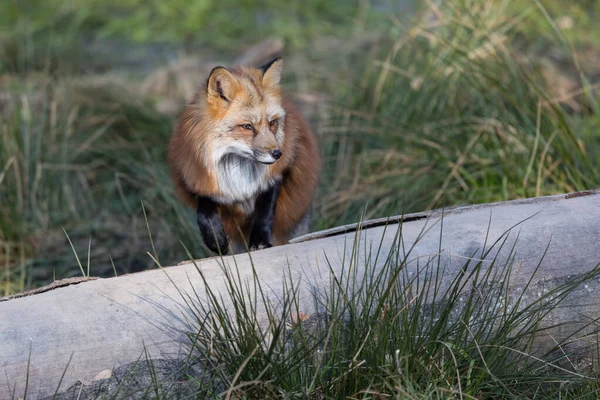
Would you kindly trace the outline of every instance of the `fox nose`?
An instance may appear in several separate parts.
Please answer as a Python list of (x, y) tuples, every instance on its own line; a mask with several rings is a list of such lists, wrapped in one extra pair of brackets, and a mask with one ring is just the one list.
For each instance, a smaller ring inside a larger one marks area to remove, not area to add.
[(280, 150), (277, 149), (272, 151), (271, 152), (272, 157), (276, 159), (277, 160), (281, 157), (282, 153)]

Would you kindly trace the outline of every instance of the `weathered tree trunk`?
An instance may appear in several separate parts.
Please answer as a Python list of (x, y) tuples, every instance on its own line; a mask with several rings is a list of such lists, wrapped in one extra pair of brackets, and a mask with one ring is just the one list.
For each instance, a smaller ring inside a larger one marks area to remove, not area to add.
[[(164, 326), (180, 324), (180, 295), (170, 279), (182, 290), (189, 292), (191, 283), (201, 297), (205, 295), (204, 286), (193, 264), (186, 263), (161, 270), (153, 270), (114, 278), (92, 280), (0, 302), (0, 399), (23, 396), (30, 354), (28, 399), (53, 395), (71, 355), (72, 359), (61, 386), (63, 390), (79, 380), (87, 383), (101, 371), (135, 361), (142, 355), (144, 343), (152, 358), (176, 357), (181, 351), (181, 338), (174, 337)], [(486, 240), (491, 243), (511, 229), (508, 241), (498, 258), (498, 263), (504, 262), (518, 235), (514, 250), (519, 267), (515, 269), (511, 285), (523, 285), (530, 277), (546, 250), (546, 255), (536, 276), (547, 285), (587, 272), (600, 262), (600, 190), (573, 194), (444, 210), (442, 228), (440, 211), (405, 216), (402, 225), (403, 245), (407, 248), (414, 246), (407, 269), (416, 269), (417, 260), (437, 255), (445, 266), (444, 276), (449, 280), (456, 275), (466, 259), (482, 248)], [(350, 252), (355, 236), (356, 225), (350, 225), (305, 236), (288, 245), (257, 251), (251, 254), (261, 280), (272, 289), (272, 299), (281, 296), (283, 272), (289, 267), (300, 283), (300, 306), (309, 315), (313, 309), (311, 288), (327, 289), (330, 277), (326, 272), (325, 253), (334, 274), (341, 270), (344, 251)], [(574, 293), (567, 301), (578, 308), (552, 314), (556, 322), (600, 317), (600, 282), (594, 281)], [(399, 218), (393, 218), (385, 228), (386, 219), (362, 223), (361, 241), (372, 241), (384, 256), (394, 245)], [(198, 262), (212, 289), (225, 293), (222, 268), (218, 257)], [(248, 254), (235, 256), (242, 277), (252, 275)], [(224, 257), (224, 264), (232, 265), (232, 257)], [(264, 314), (258, 317), (267, 324)], [(529, 290), (537, 291), (535, 283)]]

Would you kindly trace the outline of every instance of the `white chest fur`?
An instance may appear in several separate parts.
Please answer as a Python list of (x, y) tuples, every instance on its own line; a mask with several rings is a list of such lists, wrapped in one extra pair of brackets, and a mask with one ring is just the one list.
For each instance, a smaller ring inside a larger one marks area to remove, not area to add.
[(242, 203), (246, 203), (259, 193), (267, 189), (271, 183), (267, 175), (267, 166), (250, 159), (233, 154), (229, 154), (221, 158), (216, 167), (217, 184), (222, 195), (215, 200), (225, 204)]

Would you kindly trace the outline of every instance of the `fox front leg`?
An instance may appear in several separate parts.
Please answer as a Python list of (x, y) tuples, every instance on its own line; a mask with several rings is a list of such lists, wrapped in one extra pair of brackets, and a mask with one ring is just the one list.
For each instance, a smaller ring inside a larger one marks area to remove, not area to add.
[(224, 255), (228, 253), (228, 239), (217, 211), (217, 205), (211, 198), (200, 196), (197, 199), (197, 220), (200, 232), (203, 238), (205, 244), (213, 253)]
[(249, 246), (250, 250), (254, 250), (272, 247), (272, 232), (275, 215), (275, 207), (278, 194), (279, 195), (281, 184), (278, 182), (272, 187), (258, 196), (255, 204), (253, 224), (249, 242)]

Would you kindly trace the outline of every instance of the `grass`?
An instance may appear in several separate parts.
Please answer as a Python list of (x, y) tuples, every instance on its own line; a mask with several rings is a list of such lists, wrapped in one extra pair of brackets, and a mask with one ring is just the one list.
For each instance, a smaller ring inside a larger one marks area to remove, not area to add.
[[(291, 48), (298, 49), (307, 47), (312, 39), (321, 35), (344, 34), (352, 30), (352, 21), (368, 19), (370, 12), (355, 1), (332, 4), (311, 0), (298, 4), (285, 4), (275, 0), (253, 1), (242, 2), (231, 0), (216, 2), (212, 0), (199, 0), (192, 2), (173, 0), (168, 5), (150, 0), (105, 1), (91, 0), (29, 0), (25, 1), (9, 0), (0, 4), (0, 14), (6, 16), (0, 23), (1, 54), (0, 71), (59, 70), (77, 72), (104, 64), (102, 58), (85, 48), (99, 40), (118, 38), (141, 45), (152, 42), (180, 49), (194, 49), (210, 47), (225, 52), (237, 51), (241, 45), (248, 45), (267, 36), (277, 36), (283, 38)], [(118, 53), (125, 50), (118, 45), (112, 47), (113, 57), (119, 57)]]
[[(444, 204), (476, 203), (521, 198), (598, 187), (600, 150), (597, 83), (589, 80), (560, 30), (550, 38), (529, 33), (531, 18), (543, 18), (549, 28), (555, 25), (541, 6), (514, 11), (514, 1), (478, 2), (457, 1), (423, 7), (411, 22), (396, 20), (388, 31), (380, 27), (354, 43), (338, 39), (314, 40), (309, 51), (293, 47), (286, 59), (285, 85), (291, 91), (313, 94), (319, 104), (312, 120), (320, 142), (325, 163), (313, 229), (353, 222), (367, 204), (368, 218), (428, 209)], [(78, 253), (84, 253), (90, 245), (91, 274), (102, 276), (145, 269), (153, 266), (143, 252), (149, 248), (140, 200), (145, 204), (158, 247), (155, 252), (164, 264), (174, 263), (186, 256), (175, 248), (181, 239), (197, 258), (207, 254), (198, 240), (192, 213), (181, 206), (175, 198), (165, 162), (165, 151), (174, 116), (157, 113), (154, 101), (169, 100), (171, 93), (149, 96), (135, 75), (118, 73), (88, 78), (82, 72), (96, 74), (80, 57), (65, 53), (79, 49), (74, 40), (78, 31), (84, 36), (95, 26), (82, 17), (62, 26), (57, 21), (72, 11), (65, 9), (51, 18), (31, 17), (29, 26), (19, 17), (16, 32), (1, 44), (17, 44), (18, 53), (4, 64), (0, 161), (0, 201), (5, 205), (0, 212), (0, 276), (6, 294), (81, 272), (64, 235), (64, 227)], [(537, 54), (540, 41), (571, 58), (558, 73), (548, 58)], [(571, 83), (583, 89), (558, 93), (553, 78), (577, 75)], [(370, 30), (369, 18), (352, 25), (357, 38)], [(37, 45), (47, 48), (40, 56)]]
[(369, 216), (393, 214), (402, 209), (416, 211), (439, 206), (443, 200), (450, 204), (487, 202), (559, 193), (600, 186), (598, 156), (599, 139), (597, 135), (575, 130), (573, 120), (597, 121), (598, 94), (589, 88), (579, 100), (590, 105), (591, 110), (574, 118), (551, 96), (552, 81), (545, 80), (542, 73), (544, 60), (515, 47), (514, 38), (525, 23), (522, 15), (511, 16), (507, 8), (512, 1), (496, 2), (445, 2), (432, 12), (436, 22), (412, 26), (396, 38), (382, 57), (371, 62), (361, 88), (354, 89), (358, 96), (350, 99), (352, 105), (331, 126), (332, 132), (343, 131), (334, 144), (327, 180), (335, 187), (322, 203), (322, 214), (333, 224), (343, 222), (357, 214), (367, 201), (371, 204)]
[[(57, 87), (47, 87), (38, 104), (32, 105), (24, 95), (8, 126), (4, 125), (3, 146), (0, 150), (0, 159), (5, 167), (2, 183), (3, 202), (16, 206), (17, 218), (5, 208), (1, 214), (2, 240), (8, 254), (24, 253), (28, 259), (19, 272), (8, 269), (17, 288), (8, 287), (8, 292), (29, 286), (38, 264), (46, 264), (37, 279), (47, 280), (50, 276), (67, 277), (79, 273), (73, 268), (73, 249), (87, 253), (96, 269), (92, 273), (104, 275), (113, 273), (113, 259), (119, 272), (144, 269), (150, 267), (151, 260), (145, 260), (143, 248), (148, 242), (144, 214), (139, 202), (143, 197), (150, 223), (162, 231), (155, 236), (162, 244), (157, 250), (172, 263), (178, 258), (173, 255), (169, 258), (170, 247), (180, 239), (173, 237), (165, 242), (171, 229), (162, 224), (169, 219), (171, 228), (176, 221), (182, 224), (176, 228), (192, 240), (186, 241), (190, 248), (199, 249), (199, 244), (193, 240), (195, 232), (191, 214), (178, 204), (168, 180), (162, 143), (167, 140), (170, 129), (170, 120), (157, 114), (150, 107), (117, 98), (116, 94), (104, 88), (97, 92), (91, 104), (87, 97), (93, 89), (86, 88), (85, 97), (77, 98), (78, 89), (69, 89), (69, 99), (61, 98)], [(38, 110), (36, 119), (31, 118), (32, 106)], [(147, 138), (143, 135), (150, 131), (158, 134)], [(64, 119), (56, 117), (62, 112), (68, 116)]]
[[(532, 15), (538, 17), (546, 15), (536, 8), (524, 15), (510, 12), (511, 2), (474, 2), (474, 7), (459, 1), (424, 10), (415, 24), (399, 24), (380, 38), (368, 61), (359, 62), (362, 48), (344, 47), (340, 54), (353, 68), (334, 68), (336, 54), (315, 51), (315, 59), (307, 60), (303, 53), (291, 54), (286, 86), (318, 93), (317, 87), (334, 95), (328, 116), (315, 121), (326, 162), (315, 229), (353, 221), (365, 204), (369, 204), (369, 217), (432, 208), (444, 201), (449, 204), (483, 202), (558, 193), (598, 186), (598, 104), (596, 87), (588, 83), (581, 95), (571, 95), (584, 110), (571, 114), (554, 98), (542, 72), (544, 63), (517, 41)], [(75, 249), (86, 248), (92, 233), (92, 262), (98, 275), (112, 273), (111, 253), (120, 272), (144, 269), (150, 265), (143, 255), (141, 199), (147, 204), (151, 226), (164, 233), (160, 259), (174, 263), (184, 255), (172, 251), (175, 236), (185, 241), (197, 257), (205, 253), (197, 242), (191, 215), (175, 201), (165, 164), (165, 146), (173, 119), (158, 113), (126, 79), (89, 84), (68, 68), (32, 68), (35, 63), (19, 62), (26, 69), (5, 73), (7, 106), (2, 131), (0, 194), (4, 205), (1, 220), (5, 292), (14, 292), (56, 276), (65, 277), (78, 271), (63, 237), (62, 227), (73, 237)], [(306, 77), (299, 80), (296, 65), (304, 59)], [(50, 22), (33, 24), (42, 32)], [(125, 248), (114, 248), (117, 243), (126, 243)], [(60, 59), (70, 60), (59, 52)]]
[[(544, 259), (542, 255), (536, 268), (527, 272), (525, 284), (515, 285), (512, 280), (525, 273), (514, 267), (517, 232), (507, 232), (492, 243), (487, 243), (460, 267), (449, 272), (435, 254), (421, 264), (411, 262), (413, 250), (419, 239), (407, 249), (400, 226), (396, 230), (391, 248), (382, 248), (382, 243), (361, 242), (358, 231), (340, 266), (326, 263), (320, 275), (326, 277), (324, 287), (297, 279), (297, 272), (283, 266), (281, 297), (260, 277), (260, 266), (252, 264), (252, 274), (239, 270), (236, 263), (221, 262), (226, 290), (217, 292), (209, 284), (214, 277), (205, 276), (198, 264), (195, 268), (205, 284), (188, 292), (179, 289), (182, 299), (172, 299), (180, 304), (189, 353), (182, 362), (172, 364), (166, 375), (163, 361), (152, 360), (147, 353), (127, 371), (118, 372), (120, 384), (101, 383), (107, 389), (103, 398), (118, 399), (135, 395), (139, 398), (166, 399), (179, 395), (185, 398), (286, 399), (525, 399), (575, 399), (596, 398), (600, 387), (594, 372), (580, 366), (581, 357), (571, 345), (585, 342), (585, 332), (595, 331), (594, 320), (587, 323), (567, 321), (549, 327), (546, 317), (553, 311), (568, 306), (565, 301), (585, 284), (597, 280), (600, 275), (600, 264), (574, 279), (551, 285), (539, 295), (537, 269)], [(564, 335), (551, 344), (544, 338), (559, 330)], [(592, 343), (586, 350), (593, 357), (595, 347)], [(516, 242), (511, 246), (511, 235), (516, 235)]]
[[(313, 230), (355, 221), (366, 207), (367, 218), (425, 210), (440, 206), (506, 200), (600, 187), (600, 102), (598, 97), (599, 49), (593, 16), (598, 5), (583, 1), (564, 7), (557, 1), (531, 2), (471, 0), (420, 3), (411, 19), (381, 7), (382, 2), (361, 2), (351, 6), (315, 5), (300, 10), (271, 3), (248, 2), (247, 15), (272, 18), (273, 24), (254, 24), (250, 18), (234, 26), (212, 1), (199, 1), (179, 25), (181, 2), (168, 9), (154, 2), (132, 0), (112, 10), (113, 2), (74, 1), (57, 8), (55, 2), (2, 2), (0, 14), (8, 16), (0, 25), (0, 293), (9, 294), (75, 275), (109, 276), (156, 267), (146, 253), (148, 249), (163, 266), (189, 257), (179, 244), (181, 240), (194, 259), (208, 255), (199, 240), (193, 214), (176, 200), (165, 162), (165, 146), (175, 116), (156, 111), (160, 101), (178, 99), (180, 94), (149, 95), (141, 81), (145, 63), (155, 64), (154, 39), (173, 50), (213, 55), (215, 50), (227, 60), (235, 49), (270, 34), (286, 39), (285, 87), (316, 99), (311, 121), (319, 138), (325, 167), (317, 200)], [(349, 364), (362, 340), (375, 337), (361, 321), (351, 322), (353, 337), (338, 313), (350, 305), (330, 304), (333, 317), (316, 324), (338, 338), (326, 371), (299, 346), (296, 355), (256, 378), (266, 360), (265, 349), (257, 348), (256, 359), (240, 372), (239, 380), (278, 382), (291, 359), (296, 361), (293, 383), (313, 376), (306, 390), (323, 387), (324, 376), (337, 377), (335, 393), (356, 394), (363, 390), (386, 390), (408, 382), (419, 396), (433, 398), (467, 387), (474, 398), (481, 382), (504, 382), (498, 393), (516, 390), (512, 384), (538, 389), (535, 383), (496, 378), (495, 362), (482, 367), (478, 348), (444, 338), (443, 343), (412, 343), (411, 351), (429, 351), (435, 361), (423, 366), (401, 350), (402, 358), (367, 345), (369, 383), (355, 374), (367, 367)], [(430, 377), (439, 374), (445, 393), (414, 380), (414, 373)], [(132, 49), (140, 49), (142, 62), (125, 68), (119, 58)], [(407, 335), (387, 319), (387, 327), (353, 310), (376, 328)], [(445, 361), (454, 357), (461, 368), (435, 370), (443, 355)], [(250, 329), (246, 357), (262, 341)], [(394, 303), (402, 310), (407, 295), (394, 287)], [(230, 381), (246, 359), (236, 362), (237, 370), (220, 371)], [(425, 329), (423, 321), (409, 321), (414, 328)], [(108, 50), (100, 51), (93, 44), (106, 43)], [(224, 30), (215, 36), (215, 22)], [(355, 299), (362, 307), (366, 297)]]
[[(361, 246), (357, 235), (348, 257), (343, 260), (341, 275), (330, 263), (325, 267), (329, 272), (329, 287), (315, 288), (314, 309), (311, 313), (300, 299), (301, 288), (293, 271), (287, 270), (283, 282), (283, 298), (270, 299), (255, 267), (252, 278), (242, 280), (235, 266), (223, 267), (227, 285), (226, 294), (213, 292), (206, 284), (206, 297), (196, 294), (184, 295), (186, 310), (192, 310), (194, 329), (188, 333), (193, 353), (216, 380), (225, 383), (220, 395), (226, 398), (404, 398), (419, 399), (468, 398), (577, 398), (578, 393), (593, 397), (598, 390), (596, 379), (579, 372), (563, 349), (564, 344), (575, 340), (575, 334), (536, 354), (536, 338), (545, 329), (543, 319), (554, 310), (582, 283), (598, 276), (600, 269), (596, 268), (572, 281), (559, 285), (533, 300), (527, 300), (527, 294), (534, 282), (535, 272), (521, 291), (512, 286), (514, 247), (504, 263), (496, 261), (496, 254), (506, 246), (507, 235), (481, 250), (482, 257), (494, 260), (491, 264), (468, 260), (455, 276), (447, 276), (439, 258), (433, 256), (424, 265), (408, 267), (412, 249), (402, 246), (402, 226), (390, 251), (384, 258), (379, 246)], [(257, 318), (262, 309), (270, 323), (266, 327)]]

